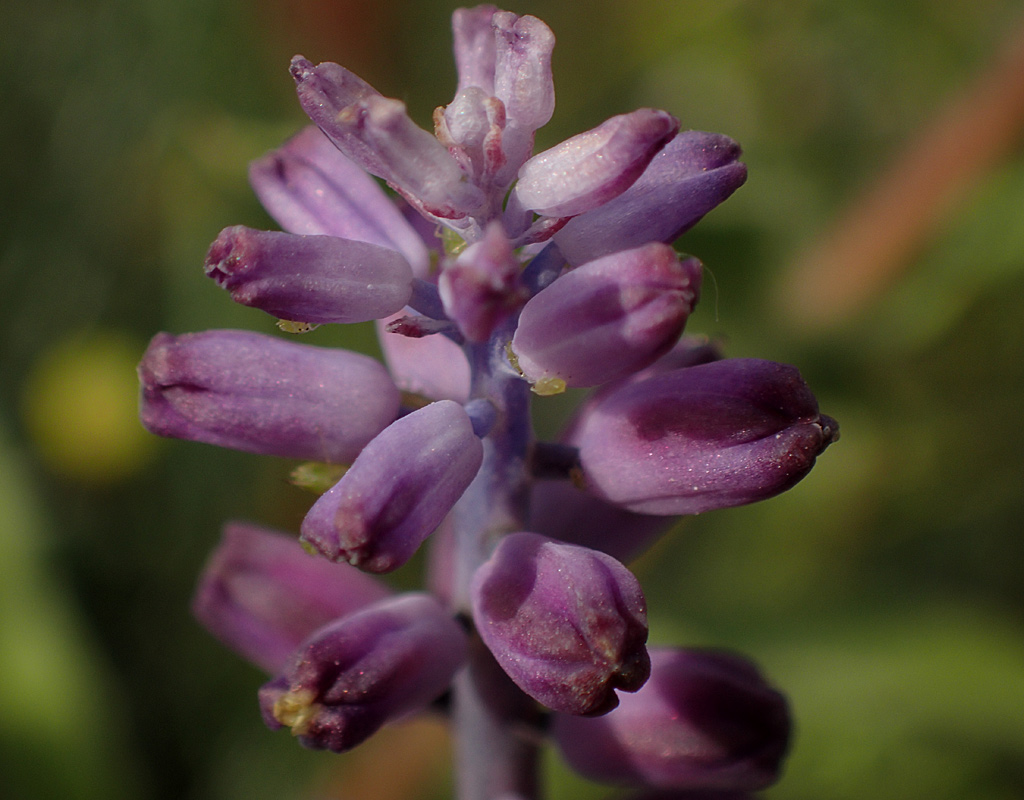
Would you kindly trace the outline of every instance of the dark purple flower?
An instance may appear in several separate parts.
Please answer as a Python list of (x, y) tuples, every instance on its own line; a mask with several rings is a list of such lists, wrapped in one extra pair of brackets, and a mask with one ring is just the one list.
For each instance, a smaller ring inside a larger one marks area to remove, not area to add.
[(343, 464), (351, 462), (364, 446), (395, 419), (399, 405), (399, 391), (380, 364), (366, 355), (302, 345), (255, 333), (225, 330), (177, 336), (162, 333), (153, 338), (137, 370), (142, 384), (140, 416), (145, 427), (153, 433), (257, 453)]
[(649, 662), (644, 644), (647, 638), (646, 606), (638, 581), (623, 565), (604, 553), (547, 539), (536, 534), (523, 532), (504, 536), (488, 561), (476, 571), (472, 584), (473, 617), (479, 634), (504, 670), (522, 690), (550, 708), (572, 714), (601, 714), (616, 706), (618, 699), (614, 690), (635, 691), (647, 680)]
[(225, 525), (220, 544), (210, 557), (201, 575), (192, 606), (194, 614), (207, 629), (225, 644), (270, 674), (280, 672), (291, 653), (314, 631), (335, 620), (389, 596), (391, 592), (385, 585), (347, 565), (334, 564), (308, 554), (293, 537), (245, 523), (235, 522)]
[(466, 637), (462, 629), (436, 600), (425, 594), (407, 594), (373, 604), (315, 632), (295, 651), (279, 677), (264, 685), (258, 694), (265, 723), (274, 730), (286, 726), (306, 747), (343, 752), (355, 747), (389, 721), (423, 708), (445, 692), (465, 657)]
[(573, 443), (579, 446), (582, 468), (588, 489), (607, 501), (644, 514), (691, 514), (764, 500), (790, 488), (808, 473), (818, 455), (839, 436), (836, 421), (819, 413), (817, 401), (794, 367), (756, 359), (729, 359), (655, 375), (645, 380), (629, 383), (593, 404), (573, 429)]
[(574, 770), (594, 780), (610, 783), (681, 790), (751, 790), (764, 788), (776, 780), (789, 742), (791, 723), (786, 699), (769, 685), (753, 665), (738, 656), (722, 652), (651, 647), (651, 677), (636, 694), (622, 696), (619, 707), (601, 718), (583, 718), (556, 714), (551, 731), (563, 755)]

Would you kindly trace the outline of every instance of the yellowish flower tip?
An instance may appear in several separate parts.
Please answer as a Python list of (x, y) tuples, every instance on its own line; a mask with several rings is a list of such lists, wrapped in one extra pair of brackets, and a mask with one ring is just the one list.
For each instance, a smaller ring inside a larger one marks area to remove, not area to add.
[(317, 557), (322, 555), (318, 549), (314, 545), (309, 542), (305, 540), (300, 539), (299, 542), (300, 545), (305, 552), (312, 556)]
[(289, 476), (289, 480), (293, 485), (318, 495), (322, 495), (336, 484), (347, 471), (348, 467), (344, 465), (340, 465), (315, 462), (307, 462), (294, 467)]
[(312, 723), (321, 708), (320, 704), (313, 702), (315, 696), (313, 692), (307, 689), (290, 690), (279, 697), (274, 704), (272, 711), (274, 718), (283, 725), (290, 728), (293, 736), (302, 736), (309, 732)]
[(286, 333), (299, 334), (307, 333), (319, 327), (320, 324), (280, 319), (277, 322), (278, 328)]
[(402, 407), (413, 410), (417, 410), (431, 404), (432, 400), (422, 395), (410, 392), (402, 391), (400, 397)]
[(539, 379), (532, 387), (532, 391), (540, 396), (551, 396), (563, 393), (566, 391), (567, 386), (565, 381), (559, 378), (553, 377)]
[(505, 346), (506, 355), (511, 365), (521, 377), (523, 376), (523, 372), (519, 365), (518, 359), (512, 347), (511, 340)]

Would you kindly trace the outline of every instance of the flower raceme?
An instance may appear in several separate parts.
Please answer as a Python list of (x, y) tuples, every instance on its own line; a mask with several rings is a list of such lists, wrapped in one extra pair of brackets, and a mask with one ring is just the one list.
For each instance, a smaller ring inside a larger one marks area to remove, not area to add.
[[(434, 134), (416, 126), (400, 101), (385, 97), (344, 67), (295, 56), (291, 68), (300, 103), (314, 124), (250, 166), (250, 184), (282, 231), (226, 227), (207, 252), (205, 272), (236, 301), (280, 318), (284, 331), (375, 320), (387, 368), (366, 356), (240, 331), (155, 336), (140, 365), (142, 422), (154, 433), (285, 458), (326, 463), (336, 470), (301, 524), (301, 541), (242, 523), (231, 524), (202, 576), (193, 609), (212, 633), (273, 676), (259, 693), (264, 719), (272, 728), (288, 727), (307, 747), (348, 750), (392, 719), (432, 706), (447, 710), (456, 735), (459, 796), (467, 800), (536, 796), (538, 708), (555, 715), (554, 734), (570, 763), (585, 774), (637, 787), (743, 792), (771, 782), (785, 746), (780, 697), (762, 690), (751, 675), (702, 657), (647, 654), (646, 602), (637, 580), (619, 560), (635, 557), (681, 516), (765, 499), (797, 483), (838, 433), (794, 368), (762, 361), (724, 359), (713, 344), (681, 335), (700, 294), (702, 264), (673, 250), (673, 241), (737, 189), (747, 177), (737, 144), (722, 135), (684, 130), (668, 112), (644, 108), (620, 115), (535, 155), (534, 134), (553, 115), (552, 33), (542, 21), (481, 5), (452, 15), (458, 83), (454, 100), (434, 113)], [(594, 387), (559, 444), (534, 441), (530, 418), (532, 396), (558, 393), (568, 387)], [(393, 593), (364, 572), (389, 572), (408, 562), (425, 542), (431, 546), (431, 594)], [(682, 691), (676, 719), (648, 685)], [(764, 755), (744, 762), (747, 743)], [(608, 725), (573, 729), (573, 719)], [(648, 738), (634, 734), (652, 720)]]

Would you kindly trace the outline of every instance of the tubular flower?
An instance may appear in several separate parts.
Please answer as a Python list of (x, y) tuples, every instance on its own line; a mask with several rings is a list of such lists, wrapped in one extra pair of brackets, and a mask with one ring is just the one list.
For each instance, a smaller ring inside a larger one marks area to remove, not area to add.
[[(700, 294), (702, 264), (673, 250), (674, 240), (738, 188), (747, 177), (736, 142), (717, 134), (687, 131), (665, 110), (624, 112), (534, 156), (534, 135), (554, 114), (553, 33), (541, 20), (483, 5), (453, 14), (457, 87), (451, 103), (435, 110), (433, 132), (418, 128), (403, 106), (338, 64), (295, 57), (290, 66), (299, 101), (314, 124), (250, 166), (250, 183), (281, 232), (227, 226), (209, 249), (204, 269), (235, 301), (278, 317), (281, 330), (298, 334), (322, 324), (375, 321), (386, 366), (366, 356), (240, 331), (155, 336), (140, 365), (142, 420), (156, 434), (323, 464), (300, 465), (296, 481), (321, 493), (301, 522), (301, 542), (248, 525), (231, 524), (202, 576), (193, 609), (211, 633), (275, 676), (258, 694), (265, 723), (288, 728), (307, 746), (342, 752), (390, 721), (434, 704), (445, 706), (457, 735), (460, 796), (477, 800), (536, 797), (536, 742), (545, 732), (541, 717), (556, 713), (555, 738), (585, 775), (599, 770), (588, 755), (571, 756), (572, 718), (607, 715), (610, 727), (586, 727), (580, 735), (608, 752), (608, 775), (640, 790), (684, 786), (745, 790), (775, 777), (782, 724), (759, 725), (779, 704), (748, 673), (702, 669), (713, 661), (654, 658), (655, 690), (643, 691), (653, 662), (647, 651), (646, 603), (637, 579), (617, 560), (635, 557), (683, 515), (761, 499), (791, 487), (838, 434), (795, 369), (768, 362), (726, 359), (707, 339), (679, 338)], [(530, 415), (533, 398), (568, 387), (594, 387), (559, 442), (535, 442)], [(432, 595), (391, 591), (364, 574), (400, 569), (426, 542)], [(655, 722), (633, 768), (608, 741), (637, 740), (644, 714)], [(683, 686), (678, 719), (670, 719), (656, 688)], [(745, 744), (764, 746), (744, 762)]]

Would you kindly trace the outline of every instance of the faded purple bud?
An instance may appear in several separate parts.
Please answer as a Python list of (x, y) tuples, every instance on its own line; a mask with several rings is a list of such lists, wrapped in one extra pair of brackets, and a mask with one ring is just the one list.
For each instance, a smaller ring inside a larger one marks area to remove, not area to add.
[(389, 596), (391, 592), (385, 585), (348, 565), (330, 563), (307, 553), (293, 537), (249, 524), (234, 522), (224, 526), (221, 542), (211, 555), (202, 574), (192, 603), (193, 613), (206, 628), (222, 642), (270, 674), (279, 672), (293, 651), (318, 628)]
[(746, 166), (738, 161), (741, 149), (733, 140), (721, 135), (689, 131), (678, 134), (660, 150), (641, 176), (624, 193), (605, 204), (571, 220), (553, 238), (571, 264), (578, 265), (609, 253), (654, 241), (670, 243), (736, 190), (746, 180)]
[(435, 110), (434, 118), (436, 135), (472, 180), (479, 185), (488, 185), (507, 161), (501, 146), (506, 121), (504, 107), (498, 99), (488, 95), (480, 87), (470, 86), (460, 91), (447, 107)]
[(291, 70), (302, 106), (310, 117), (344, 154), (369, 172), (384, 179), (413, 203), (428, 213), (444, 218), (458, 219), (481, 206), (485, 198), (479, 188), (465, 181), (462, 171), (443, 145), (431, 134), (415, 125), (400, 101), (386, 98), (352, 73), (336, 64), (328, 62), (316, 65), (299, 55), (292, 60)]
[(791, 487), (808, 473), (820, 453), (838, 437), (838, 424), (832, 419), (819, 413), (816, 399), (794, 367), (756, 359), (729, 359), (664, 373), (623, 386), (593, 404), (579, 420), (573, 432), (588, 490), (605, 500), (637, 512), (656, 514), (689, 514), (750, 503), (771, 497)]
[(736, 655), (715, 651), (651, 648), (651, 678), (636, 694), (621, 697), (620, 706), (606, 716), (590, 719), (558, 715), (553, 720), (553, 735), (567, 762), (576, 771), (595, 781), (681, 790), (756, 790), (775, 782), (789, 742), (791, 722), (785, 697), (771, 687), (753, 665)]
[(497, 10), (494, 5), (482, 5), (472, 8), (460, 8), (453, 11), (452, 24), (454, 42), (453, 47), (458, 76), (458, 88), (460, 92), (470, 87), (478, 87), (489, 95), (494, 95), (494, 81), (496, 50), (495, 36), (492, 24), (492, 18)]
[(367, 739), (387, 722), (422, 709), (445, 692), (466, 654), (466, 634), (437, 601), (425, 594), (407, 594), (375, 604), (317, 631), (295, 652), (278, 678), (264, 685), (258, 694), (265, 723), (274, 730), (287, 725), (304, 746), (344, 753)]
[(509, 124), (531, 132), (545, 125), (551, 118), (554, 108), (554, 92), (551, 68), (551, 56), (556, 39), (549, 27), (540, 19), (528, 15), (519, 17), (509, 11), (497, 11), (492, 18), (496, 41), (494, 94), (504, 103)]
[(412, 270), (401, 253), (373, 244), (321, 235), (301, 236), (280, 232), (254, 230), (241, 225), (224, 229), (210, 248), (205, 263), (205, 273), (229, 293), (237, 303), (258, 308), (281, 319), (317, 323), (356, 323), (382, 318), (403, 309), (412, 294)]
[(250, 182), (265, 209), (288, 232), (301, 235), (327, 235), (374, 244), (401, 252), (419, 277), (426, 275), (429, 259), (424, 241), (374, 179), (350, 160), (315, 126), (310, 125), (283, 145), (250, 165)]
[(679, 121), (666, 112), (652, 109), (640, 109), (631, 113), (612, 117), (593, 130), (579, 134), (529, 159), (519, 170), (519, 179), (514, 190), (519, 205), (543, 216), (561, 217), (578, 215), (602, 205), (626, 191), (641, 175), (655, 156), (678, 131)]
[(533, 533), (520, 532), (503, 537), (489, 560), (475, 572), (471, 587), (473, 617), (480, 636), (503, 669), (524, 692), (550, 708), (570, 714), (603, 714), (618, 704), (615, 690), (636, 691), (648, 677), (649, 662), (644, 644), (647, 638), (646, 604), (637, 580), (622, 564), (602, 552), (554, 541)]
[(432, 335), (421, 338), (411, 338), (388, 330), (391, 323), (403, 316), (399, 314), (377, 323), (378, 337), (385, 360), (396, 383), (401, 390), (433, 400), (447, 399), (462, 403), (468, 400), (470, 388), (470, 367), (462, 348), (445, 335)]
[(467, 247), (455, 262), (444, 269), (439, 278), (439, 290), (447, 316), (456, 323), (460, 331), (469, 341), (478, 342), (486, 341), (500, 324), (519, 309), (528, 298), (527, 290), (519, 284), (520, 265), (500, 224), (493, 223), (487, 227), (483, 240)]
[(667, 532), (677, 521), (670, 516), (638, 514), (607, 503), (574, 486), (570, 480), (534, 480), (531, 496), (531, 530), (551, 538), (601, 551), (624, 563), (634, 560)]
[(701, 280), (701, 263), (692, 257), (681, 261), (669, 245), (652, 243), (636, 249), (615, 253), (588, 263), (564, 275), (529, 300), (522, 312), (511, 346), (520, 370), (540, 394), (556, 393), (568, 386), (591, 386), (615, 380), (645, 367), (667, 352), (678, 339), (698, 299)]
[(398, 419), (367, 445), (340, 481), (314, 504), (301, 525), (302, 538), (331, 560), (345, 561), (370, 572), (389, 572), (406, 562), (448, 513), (475, 476), (482, 462), (483, 446), (475, 434), (470, 418), (458, 403), (442, 399)]
[(342, 464), (350, 463), (367, 443), (395, 419), (399, 406), (399, 391), (380, 363), (366, 356), (342, 350), (313, 347), (245, 331), (220, 330), (179, 336), (162, 333), (153, 338), (138, 368), (141, 385), (140, 417), (146, 429), (159, 435), (192, 440), (250, 452)]

